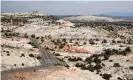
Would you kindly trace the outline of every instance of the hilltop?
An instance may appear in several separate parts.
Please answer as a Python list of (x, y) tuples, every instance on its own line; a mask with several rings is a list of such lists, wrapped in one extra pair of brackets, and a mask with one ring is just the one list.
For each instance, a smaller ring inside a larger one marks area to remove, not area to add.
[(133, 19), (127, 19), (115, 17), (111, 16), (99, 15), (82, 15), (78, 16), (69, 16), (71, 17), (67, 16), (69, 17), (64, 17), (65, 20), (74, 21), (88, 21), (86, 22), (93, 21), (97, 21), (102, 22), (100, 21), (105, 22), (123, 22), (121, 21), (125, 22), (123, 21), (132, 22), (133, 20)]

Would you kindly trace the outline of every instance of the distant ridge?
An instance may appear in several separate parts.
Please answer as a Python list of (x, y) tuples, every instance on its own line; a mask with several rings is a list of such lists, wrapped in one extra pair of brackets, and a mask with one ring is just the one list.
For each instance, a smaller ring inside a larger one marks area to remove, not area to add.
[(108, 13), (100, 14), (100, 16), (112, 17), (123, 18), (133, 18), (133, 12), (116, 12), (112, 13)]
[(74, 16), (66, 17), (62, 18), (65, 20), (74, 21), (88, 21), (86, 22), (91, 21), (98, 21), (102, 22), (100, 21), (105, 22), (121, 22), (125, 21), (128, 22), (132, 22), (133, 20), (132, 16), (131, 18), (123, 18), (111, 16), (111, 17), (107, 15), (94, 15), (96, 16), (92, 15), (82, 15), (80, 16)]

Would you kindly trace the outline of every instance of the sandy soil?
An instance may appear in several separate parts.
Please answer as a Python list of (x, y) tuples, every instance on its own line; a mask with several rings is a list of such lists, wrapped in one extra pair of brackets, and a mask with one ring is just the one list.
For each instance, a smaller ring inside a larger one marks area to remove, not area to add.
[(67, 69), (63, 67), (58, 66), (50, 69), (40, 70), (39, 70), (35, 72), (31, 71), (31, 72), (18, 73), (12, 74), (7, 75), (11, 78), (8, 80), (21, 80), (23, 77), (23, 80), (103, 80), (101, 77), (88, 71), (83, 72), (79, 70), (71, 69)]

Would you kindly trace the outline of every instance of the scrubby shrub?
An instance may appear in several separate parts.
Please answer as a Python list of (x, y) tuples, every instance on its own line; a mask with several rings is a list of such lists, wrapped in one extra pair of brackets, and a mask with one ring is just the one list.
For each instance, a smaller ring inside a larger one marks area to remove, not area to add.
[(93, 65), (89, 65), (85, 68), (88, 68), (86, 69), (92, 72), (94, 72), (95, 69)]
[(77, 42), (75, 42), (75, 45), (79, 45), (79, 43)]
[(74, 57), (74, 56), (67, 59), (70, 61), (82, 61), (82, 58), (78, 57)]
[(85, 42), (82, 44), (86, 45), (88, 43)]
[(133, 70), (133, 66), (130, 66), (129, 69)]
[(102, 75), (104, 79), (108, 80), (112, 77), (111, 74), (104, 74)]
[(9, 53), (9, 51), (6, 52)]
[(62, 56), (58, 53), (53, 54), (56, 56)]
[(102, 76), (102, 74), (99, 75)]
[(16, 66), (16, 64), (13, 65)]
[(92, 60), (92, 57), (88, 57), (84, 60), (88, 63), (94, 62)]
[(63, 58), (70, 58), (70, 56), (66, 56)]
[(61, 66), (61, 64), (60, 63), (56, 63), (56, 64), (53, 65), (55, 66)]
[(91, 56), (86, 58), (85, 61), (88, 63), (94, 62), (97, 63), (101, 63), (101, 59), (99, 59), (99, 55), (100, 56), (102, 55), (94, 54), (92, 55)]
[(78, 67), (84, 67), (86, 65), (82, 63), (76, 63), (75, 66)]
[(39, 39), (41, 37), (36, 37), (36, 39)]
[(44, 42), (44, 40), (45, 39), (41, 38), (41, 42)]
[(114, 40), (112, 40), (112, 43), (116, 43), (116, 41)]
[(59, 47), (59, 49), (61, 49), (66, 45), (64, 44), (60, 44)]
[(95, 42), (91, 40), (89, 40), (89, 43), (93, 45), (95, 44)]
[(99, 74), (100, 71), (101, 73), (100, 69), (97, 69), (96, 72), (96, 74)]
[(108, 60), (110, 56), (106, 54), (104, 54), (104, 60)]
[(57, 43), (61, 43), (60, 39), (57, 39), (56, 43), (57, 41)]
[(99, 69), (103, 68), (102, 67), (100, 64), (96, 64), (94, 67), (96, 70)]
[(8, 56), (10, 56), (9, 52), (7, 55)]
[(107, 40), (105, 39), (101, 42), (103, 43), (107, 43)]
[(101, 59), (100, 59), (96, 57), (94, 58), (94, 62), (98, 64), (101, 63)]
[(117, 49), (116, 49), (112, 49), (112, 54), (117, 54), (118, 56), (119, 52)]
[(23, 66), (24, 66), (24, 63), (20, 64)]
[(126, 56), (127, 54), (127, 52), (125, 51), (119, 51), (119, 54), (122, 55)]
[(113, 62), (113, 60), (109, 60), (109, 62)]
[(86, 65), (85, 65), (80, 68), (83, 70), (87, 70), (87, 69)]
[(102, 66), (106, 66), (103, 62), (102, 65)]
[(65, 42), (66, 44), (66, 39), (65, 38), (61, 40), (63, 41), (61, 42)]
[(97, 39), (96, 37), (96, 41), (99, 41), (98, 37)]
[(113, 67), (120, 67), (120, 64), (118, 63), (114, 63)]
[(116, 79), (120, 80), (124, 80), (122, 78), (119, 77)]
[(33, 54), (29, 54), (30, 57), (34, 57), (34, 55)]
[(104, 52), (105, 55), (111, 55), (112, 54), (112, 50), (110, 49), (105, 49)]
[(124, 50), (127, 52), (131, 52), (131, 51), (130, 47), (128, 47)]
[(126, 62), (129, 62), (129, 60), (126, 60)]
[(26, 56), (22, 53), (20, 57), (24, 57)]
[(65, 62), (63, 58), (57, 58), (59, 61), (64, 62)]
[(26, 32), (24, 36), (26, 38), (28, 38), (28, 34)]
[(63, 67), (67, 67), (68, 70), (70, 66), (67, 64)]
[(133, 44), (133, 40), (131, 39), (129, 39), (127, 43), (128, 44)]
[(110, 56), (114, 54), (112, 50), (108, 49), (106, 49), (105, 51), (104, 49), (103, 57), (104, 55), (104, 60), (108, 60)]
[(35, 38), (35, 34), (32, 34), (31, 37), (34, 38)]
[(117, 41), (117, 43), (121, 43), (121, 41)]
[(36, 57), (37, 59), (41, 59), (41, 57), (39, 56)]

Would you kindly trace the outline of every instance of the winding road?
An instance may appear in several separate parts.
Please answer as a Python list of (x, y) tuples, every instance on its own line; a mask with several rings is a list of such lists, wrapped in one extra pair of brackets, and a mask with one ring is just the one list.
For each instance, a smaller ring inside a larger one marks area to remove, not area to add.
[(55, 57), (54, 55), (44, 48), (42, 48), (39, 44), (36, 39), (32, 38), (29, 39), (35, 44), (33, 45), (36, 45), (39, 50), (41, 54), (41, 58), (43, 62), (40, 66), (36, 66), (30, 67), (20, 68), (8, 70), (2, 71), (1, 72), (2, 75), (11, 73), (20, 72), (26, 72), (30, 71), (35, 70), (43, 69), (52, 67), (56, 64), (60, 63)]

